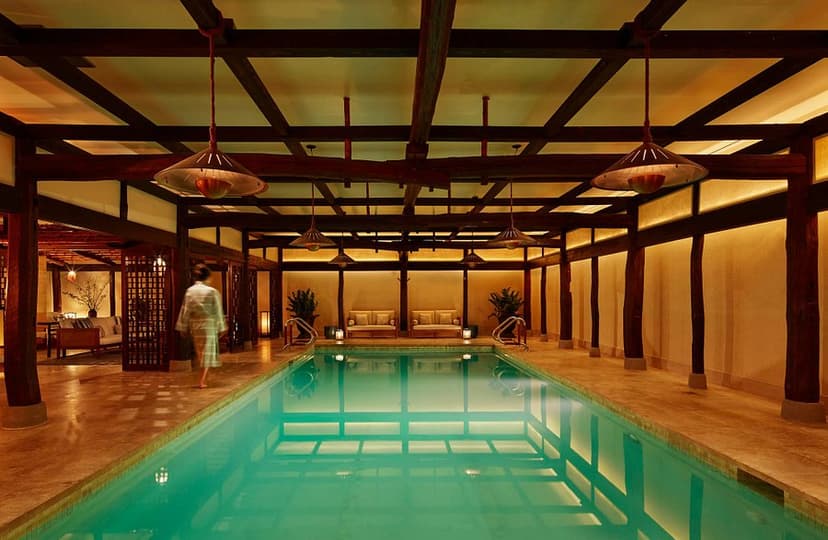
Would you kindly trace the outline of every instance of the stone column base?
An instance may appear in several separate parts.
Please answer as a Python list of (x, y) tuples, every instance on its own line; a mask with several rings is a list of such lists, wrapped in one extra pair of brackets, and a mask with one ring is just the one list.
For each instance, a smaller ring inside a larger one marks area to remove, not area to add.
[(706, 374), (702, 373), (693, 373), (691, 372), (688, 377), (688, 387), (696, 389), (707, 389)]
[(822, 403), (818, 402), (814, 403), (808, 402), (802, 402), (786, 399), (782, 401), (781, 414), (782, 418), (799, 422), (816, 423), (826, 423), (826, 410)]
[(192, 370), (192, 363), (190, 359), (185, 360), (175, 359), (171, 359), (169, 363), (169, 372), (188, 372)]
[(30, 428), (47, 423), (47, 412), (45, 403), (42, 401), (36, 404), (25, 406), (3, 406), (1, 415), (2, 417), (2, 428), (10, 430)]
[(571, 339), (562, 339), (560, 340), (559, 341), (559, 348), (564, 349), (573, 349), (573, 340)]
[(589, 351), (589, 356), (594, 358), (598, 358), (601, 357), (600, 347), (591, 347)]
[(244, 341), (243, 344), (243, 350), (246, 351), (251, 351), (253, 350), (253, 346), (252, 341)]
[(548, 342), (548, 335), (546, 334), (541, 334), (540, 337), (540, 341), (543, 342)]
[(624, 366), (625, 369), (634, 370), (646, 370), (647, 368), (646, 360), (644, 358), (638, 357), (633, 358), (629, 357), (625, 357)]

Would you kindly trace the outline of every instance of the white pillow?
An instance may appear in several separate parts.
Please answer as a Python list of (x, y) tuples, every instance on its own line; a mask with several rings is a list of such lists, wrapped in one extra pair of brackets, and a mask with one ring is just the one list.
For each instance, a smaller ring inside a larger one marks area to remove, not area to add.
[(361, 326), (368, 325), (369, 323), (369, 317), (367, 313), (363, 314), (364, 313), (360, 313), (355, 315), (356, 320), (356, 324)]
[(347, 324), (349, 325), (347, 326), (353, 326), (355, 323), (354, 319), (349, 319)]
[(421, 321), (423, 325), (433, 324), (432, 315), (431, 313), (423, 313), (421, 314), (420, 315)]
[(457, 326), (459, 326), (460, 322), (460, 320), (459, 318), (455, 318), (453, 321), (453, 324)]
[(412, 326), (415, 326), (419, 324), (419, 320), (418, 319), (414, 319), (412, 322)]
[(375, 315), (376, 319), (376, 320), (375, 324), (380, 325), (387, 325), (389, 324), (390, 316), (388, 313), (378, 313)]
[(388, 324), (394, 326), (396, 325), (396, 320), (392, 318), (392, 319), (389, 320)]
[(439, 313), (438, 316), (438, 324), (444, 325), (448, 325), (452, 324), (451, 314), (447, 313)]

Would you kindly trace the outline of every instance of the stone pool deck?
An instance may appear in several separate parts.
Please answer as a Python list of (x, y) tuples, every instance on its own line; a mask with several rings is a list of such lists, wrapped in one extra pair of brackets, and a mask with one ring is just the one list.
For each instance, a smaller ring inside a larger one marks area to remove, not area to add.
[[(209, 389), (194, 388), (198, 373), (122, 372), (120, 366), (39, 366), (42, 395), (48, 409), (49, 423), (32, 429), (0, 432), (0, 463), (7, 481), (0, 484), (0, 538), (15, 537), (32, 524), (32, 517), (65, 496), (78, 497), (102, 478), (101, 470), (139, 458), (144, 448), (158, 446), (174, 434), (187, 428), (194, 417), (206, 414), (253, 382), (280, 368), (303, 351), (279, 352), (281, 341), (264, 341), (253, 351), (221, 355), (225, 365), (211, 373)], [(530, 340), (530, 352), (509, 352), (570, 386), (584, 390), (599, 402), (735, 477), (739, 468), (785, 492), (785, 504), (828, 524), (828, 427), (792, 423), (780, 418), (778, 402), (715, 385), (707, 390), (690, 390), (683, 375), (658, 370), (624, 371), (621, 358), (590, 358), (585, 349), (562, 350), (555, 343)], [(462, 339), (429, 340), (402, 338), (398, 339), (351, 339), (346, 345), (396, 346), (462, 345)], [(492, 339), (471, 340), (474, 345), (492, 345)], [(5, 389), (0, 384), (0, 400), (5, 403)]]

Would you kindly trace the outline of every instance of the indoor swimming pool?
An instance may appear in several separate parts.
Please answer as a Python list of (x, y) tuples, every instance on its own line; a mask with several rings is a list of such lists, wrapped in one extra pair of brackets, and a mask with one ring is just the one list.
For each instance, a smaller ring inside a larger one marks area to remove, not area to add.
[(30, 534), (29, 538), (232, 539), (541, 539), (562, 538), (799, 539), (824, 538), (825, 530), (803, 520), (770, 499), (681, 452), (554, 381), (533, 376), (527, 368), (485, 349), (418, 350), (324, 349), (289, 366)]

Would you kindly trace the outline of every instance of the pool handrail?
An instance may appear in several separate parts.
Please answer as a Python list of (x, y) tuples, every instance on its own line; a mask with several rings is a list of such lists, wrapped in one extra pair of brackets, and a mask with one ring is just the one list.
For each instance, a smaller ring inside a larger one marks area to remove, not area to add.
[[(298, 317), (288, 319), (285, 323), (284, 339), (285, 343), (282, 349), (283, 350), (295, 344), (302, 345), (312, 345), (318, 337), (318, 332), (304, 320)], [(293, 327), (294, 325), (307, 332), (308, 336), (307, 338), (301, 338), (293, 339)]]
[[(519, 316), (513, 315), (501, 322), (492, 332), (492, 338), (498, 343), (502, 345), (508, 345), (512, 344), (517, 345), (526, 350), (529, 350), (527, 342), (526, 320)], [(503, 339), (502, 334), (513, 325), (514, 335), (515, 336)]]

